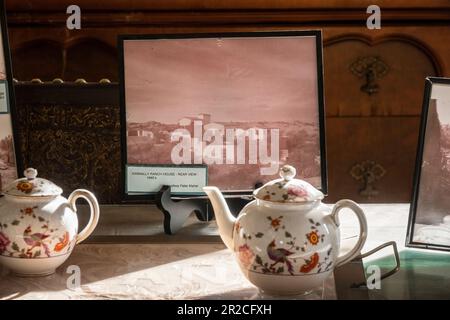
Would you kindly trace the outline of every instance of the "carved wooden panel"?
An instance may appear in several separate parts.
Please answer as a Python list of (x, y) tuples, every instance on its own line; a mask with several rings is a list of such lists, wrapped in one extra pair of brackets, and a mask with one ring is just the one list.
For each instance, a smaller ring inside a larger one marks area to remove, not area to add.
[[(228, 0), (132, 1), (100, 1), (80, 0), (76, 3), (82, 8), (82, 28), (78, 30), (66, 30), (66, 6), (73, 3), (68, 0), (29, 0), (25, 1), (7, 1), (7, 14), (15, 78), (21, 80), (62, 78), (69, 81), (81, 77), (93, 82), (103, 78), (118, 81), (117, 50), (117, 34), (181, 33), (300, 29), (323, 29), (325, 96), (327, 118), (328, 156), (330, 201), (348, 197), (361, 201), (409, 201), (423, 90), (424, 77), (429, 75), (450, 76), (450, 4), (449, 0), (416, 1), (413, 6), (409, 0), (384, 0), (378, 3), (382, 8), (382, 30), (370, 30), (366, 29), (367, 5), (358, 0), (327, 1), (317, 0), (248, 1)], [(107, 164), (119, 165), (111, 159), (117, 157), (114, 145), (102, 145), (99, 137), (109, 137), (105, 131), (99, 135), (89, 135), (102, 127), (95, 124), (89, 129), (79, 126), (69, 129), (61, 122), (51, 130), (32, 120), (22, 119), (21, 123), (30, 135), (27, 151), (38, 152), (40, 135), (56, 137), (57, 132), (69, 146), (80, 140), (79, 147), (85, 150), (94, 148), (98, 152), (111, 151), (111, 158), (99, 160), (100, 166)], [(99, 92), (94, 90), (91, 95), (81, 94), (69, 102), (61, 98), (50, 100), (49, 95), (35, 88), (31, 91), (22, 89), (16, 98), (31, 97), (35, 100), (20, 104), (34, 110), (36, 101), (43, 99), (39, 107), (51, 107), (53, 111), (47, 111), (46, 117), (61, 117), (53, 114), (63, 108), (83, 119), (93, 118), (107, 105), (118, 111), (118, 103), (92, 102)], [(80, 161), (89, 165), (94, 157), (73, 149), (73, 154), (59, 164), (53, 164), (48, 155), (43, 155), (38, 164), (53, 166), (51, 173), (63, 182), (71, 168), (61, 169)], [(351, 176), (351, 167), (373, 160), (387, 171), (369, 187)], [(80, 167), (75, 175), (67, 180), (72, 187), (79, 181), (86, 185), (96, 184), (92, 167), (84, 170)], [(101, 185), (104, 190), (103, 201), (115, 201), (113, 185)], [(371, 187), (379, 191), (371, 200), (360, 195), (361, 189), (373, 194)], [(37, 128), (35, 138), (26, 127), (30, 123)], [(70, 89), (58, 88), (62, 95), (70, 94)]]
[(43, 81), (51, 81), (56, 78), (60, 78), (70, 81), (74, 81), (79, 78), (83, 78), (89, 81), (96, 82), (103, 78), (106, 78), (112, 81), (118, 81), (117, 50), (98, 39), (87, 38), (74, 41), (69, 41), (66, 45), (46, 39), (36, 39), (14, 48), (13, 53), (14, 59), (12, 59), (15, 78), (24, 81), (29, 81), (35, 78), (39, 78)]
[(352, 35), (329, 39), (325, 48), (325, 84), (327, 115), (327, 136), (330, 201), (345, 197), (354, 199), (361, 202), (406, 202), (410, 201), (418, 135), (418, 127), (421, 111), (425, 77), (438, 74), (440, 66), (425, 45), (406, 36), (371, 38)]
[[(432, 59), (420, 46), (420, 43), (412, 44), (407, 37), (393, 40), (389, 38), (377, 40), (374, 44), (365, 38), (348, 38), (344, 37), (339, 41), (331, 40), (325, 49), (326, 58), (325, 67), (325, 91), (327, 95), (327, 116), (387, 116), (410, 115), (420, 116), (424, 84), (424, 79), (428, 76), (436, 75), (437, 71)], [(364, 87), (368, 84), (369, 73), (373, 73), (372, 86), (377, 86), (377, 91), (370, 95)]]
[[(339, 118), (327, 118), (327, 132), (329, 188), (329, 195), (325, 201), (332, 202), (344, 198), (350, 198), (359, 202), (409, 202), (412, 189), (413, 176), (420, 119), (416, 117), (347, 117)], [(379, 167), (375, 173), (381, 177), (372, 183), (372, 188), (376, 190), (376, 194), (363, 192), (371, 187), (366, 188), (363, 182), (354, 178), (351, 171), (357, 165), (367, 161), (372, 161), (381, 166), (385, 172), (381, 175)]]
[(14, 59), (12, 59), (14, 79), (29, 80), (38, 77), (45, 80), (52, 80), (55, 78), (60, 78), (63, 67), (63, 53), (58, 43), (54, 41), (50, 41), (43, 39), (38, 40), (34, 40), (24, 44), (22, 44), (17, 48), (14, 49)]
[[(117, 51), (115, 47), (110, 46), (102, 41), (94, 38), (86, 38), (72, 44), (64, 50), (66, 51), (65, 58), (66, 63), (63, 71), (62, 78), (66, 80), (73, 81), (79, 78), (83, 78), (89, 81), (96, 82), (103, 78), (107, 78), (114, 82), (118, 82), (118, 66)], [(82, 70), (82, 74), (80, 74), (80, 69)]]
[(120, 172), (121, 168), (120, 147), (119, 107), (117, 85), (57, 85), (45, 84), (39, 85), (16, 84), (16, 90), (18, 98), (19, 123), (21, 150), (24, 165), (38, 169), (40, 176), (50, 179), (62, 187), (66, 195), (76, 188), (86, 188), (92, 190), (102, 203), (116, 203), (120, 201)]
[[(327, 124), (329, 187), (329, 201), (347, 197), (363, 202), (406, 202), (410, 201), (418, 134), (418, 127), (422, 106), (422, 98), (425, 78), (437, 74), (437, 67), (429, 54), (420, 43), (414, 43), (409, 37), (380, 39), (375, 41), (362, 37), (353, 37), (330, 40), (326, 47), (325, 76), (325, 87), (327, 107)], [(369, 176), (374, 172), (365, 172), (359, 179), (355, 179), (355, 169), (358, 165), (373, 162), (384, 171), (379, 177)]]
[[(321, 0), (290, 0), (270, 1), (252, 0), (248, 1), (234, 0), (181, 0), (173, 1), (159, 0), (155, 1), (141, 0), (129, 1), (79, 0), (75, 3), (80, 6), (82, 14), (81, 30), (67, 30), (66, 25), (66, 7), (73, 3), (68, 0), (28, 0), (26, 1), (6, 1), (12, 60), (16, 70), (15, 77), (20, 80), (28, 80), (35, 78), (50, 80), (57, 77), (69, 80), (84, 78), (92, 82), (104, 77), (117, 81), (116, 51), (117, 35), (124, 34), (181, 33), (295, 29), (320, 29), (324, 31), (324, 39), (351, 34), (377, 36), (396, 33), (420, 38), (445, 60), (448, 55), (450, 4), (449, 0), (415, 1), (413, 6), (409, 0), (385, 0), (378, 3), (382, 8), (383, 30), (370, 30), (366, 28), (367, 4), (360, 0), (325, 1)], [(52, 60), (60, 67), (56, 72), (50, 73), (55, 69), (47, 57), (39, 51), (35, 42), (55, 43), (59, 46), (60, 54)], [(25, 56), (33, 59), (28, 60), (18, 59)], [(23, 47), (32, 46), (25, 53)], [(35, 61), (41, 61), (39, 67)]]

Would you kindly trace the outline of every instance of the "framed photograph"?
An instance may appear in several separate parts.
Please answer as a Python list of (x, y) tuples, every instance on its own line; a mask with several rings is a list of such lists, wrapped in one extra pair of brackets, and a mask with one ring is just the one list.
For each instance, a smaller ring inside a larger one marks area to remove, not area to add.
[(412, 247), (446, 250), (450, 250), (450, 128), (450, 78), (426, 78), (423, 107), (414, 181), (414, 188), (411, 206), (406, 245)]
[(0, 43), (1, 47), (0, 52), (0, 190), (9, 183), (17, 178), (17, 162), (15, 150), (14, 125), (12, 120), (14, 117), (14, 103), (11, 66), (10, 59), (10, 54), (5, 14), (5, 9), (3, 0), (0, 0), (0, 26), (1, 30), (0, 35), (1, 39)]
[[(123, 185), (125, 198), (147, 198), (161, 187), (159, 177), (164, 177), (166, 184), (179, 186), (180, 177), (189, 177), (183, 185), (176, 193), (182, 195), (202, 195), (201, 188), (206, 183), (217, 186), (228, 195), (248, 195), (256, 186), (278, 177), (281, 166), (287, 163), (297, 168), (297, 177), (307, 180), (326, 194), (327, 188), (324, 125), (322, 44), (321, 31), (289, 31), (285, 32), (266, 32), (166, 35), (125, 35), (119, 37), (121, 98), (122, 116)], [(168, 171), (166, 165), (183, 167), (182, 172)]]

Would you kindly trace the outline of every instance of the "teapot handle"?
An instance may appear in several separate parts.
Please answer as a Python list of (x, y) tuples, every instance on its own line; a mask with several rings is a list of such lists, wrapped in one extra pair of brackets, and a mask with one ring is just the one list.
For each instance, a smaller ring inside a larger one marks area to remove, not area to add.
[(366, 241), (367, 235), (367, 221), (364, 213), (361, 207), (355, 202), (350, 200), (345, 199), (337, 202), (333, 208), (330, 216), (338, 228), (339, 226), (339, 220), (338, 215), (342, 208), (348, 208), (352, 210), (356, 215), (358, 219), (359, 223), (360, 230), (359, 234), (359, 238), (356, 244), (350, 251), (345, 254), (340, 254), (337, 259), (335, 266), (336, 267), (343, 265), (352, 260), (359, 255)]
[(88, 223), (82, 231), (78, 233), (76, 244), (80, 243), (83, 241), (93, 232), (97, 225), (99, 218), (100, 211), (98, 202), (94, 194), (87, 190), (81, 189), (77, 189), (71, 193), (68, 199), (70, 205), (72, 210), (76, 213), (77, 211), (76, 207), (76, 203), (77, 199), (81, 198), (85, 199), (88, 203), (90, 208), (90, 218)]

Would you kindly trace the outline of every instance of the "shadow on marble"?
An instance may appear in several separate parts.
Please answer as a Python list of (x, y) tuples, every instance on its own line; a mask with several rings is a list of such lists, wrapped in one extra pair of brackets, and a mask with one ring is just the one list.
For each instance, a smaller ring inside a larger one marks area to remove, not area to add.
[[(194, 219), (192, 227), (188, 224), (179, 234), (172, 236), (163, 234), (161, 213), (154, 211), (151, 207), (131, 210), (117, 207), (103, 211), (100, 224), (94, 235), (138, 235), (144, 233), (142, 241), (150, 244), (82, 244), (77, 246), (68, 261), (53, 275), (42, 278), (19, 278), (10, 275), (0, 267), (0, 299), (193, 299), (250, 299), (257, 291), (242, 274), (231, 251), (226, 249), (220, 242), (214, 222), (208, 223), (199, 223)], [(419, 297), (420, 293), (409, 293), (415, 286), (420, 292), (434, 291), (437, 285), (440, 297), (450, 297), (448, 278), (450, 263), (432, 266), (428, 265), (424, 270), (417, 269), (415, 262), (426, 264), (433, 261), (432, 257), (413, 258), (411, 275), (404, 267), (412, 257), (404, 255), (400, 272), (384, 281), (380, 297), (393, 298)], [(399, 246), (404, 243), (408, 218), (408, 205), (363, 205), (370, 228), (364, 252), (390, 240), (396, 241)], [(81, 287), (77, 290), (68, 290), (66, 283), (69, 276), (65, 269), (70, 265), (78, 265), (81, 269)], [(346, 233), (349, 238), (358, 231), (343, 215), (341, 223), (344, 239)], [(429, 274), (428, 280), (421, 280), (422, 273)], [(80, 229), (86, 216), (80, 214)], [(197, 233), (190, 233), (188, 228), (193, 228)], [(348, 246), (343, 239), (342, 248)], [(409, 283), (411, 277), (414, 283)]]
[[(152, 273), (170, 275), (171, 271), (174, 277), (184, 277), (183, 273), (189, 272), (190, 265), (199, 266), (205, 264), (204, 258), (222, 251), (226, 251), (224, 245), (207, 245), (203, 244), (193, 245), (186, 244), (168, 245), (149, 244), (127, 245), (123, 244), (107, 245), (81, 244), (76, 246), (71, 256), (62, 266), (58, 268), (55, 274), (43, 277), (21, 277), (14, 275), (0, 266), (0, 299), (16, 299), (30, 292), (36, 293), (41, 292), (66, 292), (68, 298), (74, 294), (67, 287), (67, 282), (72, 274), (66, 273), (67, 267), (71, 265), (78, 265), (81, 271), (81, 282), (82, 288), (87, 289), (92, 284), (110, 280), (114, 283), (126, 284), (126, 278), (131, 279), (131, 282), (138, 282), (147, 277), (148, 281), (142, 281), (144, 285), (151, 287), (151, 279)], [(167, 284), (170, 285), (170, 278)]]
[(233, 300), (332, 300), (336, 299), (336, 296), (332, 282), (331, 283), (332, 279), (329, 279), (326, 288), (321, 288), (310, 292), (306, 294), (287, 296), (280, 296), (268, 295), (263, 293), (255, 287), (246, 289), (242, 289), (224, 293), (195, 297), (195, 299), (200, 300), (221, 300), (225, 298)]

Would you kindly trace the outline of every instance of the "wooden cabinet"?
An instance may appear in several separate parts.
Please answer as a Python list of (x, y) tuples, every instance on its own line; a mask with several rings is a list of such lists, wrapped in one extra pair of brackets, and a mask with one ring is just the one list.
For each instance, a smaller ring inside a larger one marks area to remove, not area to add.
[(442, 66), (430, 48), (424, 43), (405, 34), (391, 34), (386, 32), (378, 37), (370, 37), (368, 33), (355, 35), (340, 35), (325, 42), (325, 84), (327, 115), (328, 158), (330, 201), (337, 200), (342, 197), (349, 197), (361, 202), (406, 202), (410, 199), (424, 84), (425, 77), (442, 74)]
[[(7, 1), (7, 13), (15, 79), (24, 80), (38, 78), (49, 81), (57, 77), (70, 81), (80, 78), (96, 82), (103, 78), (118, 81), (116, 38), (118, 34), (174, 33), (261, 30), (322, 29), (324, 39), (324, 71), (329, 183), (329, 202), (345, 197), (362, 202), (408, 202), (410, 197), (425, 76), (450, 76), (450, 3), (446, 0), (418, 1), (377, 1), (382, 15), (381, 30), (367, 30), (366, 25), (366, 7), (356, 0), (326, 1), (287, 0), (283, 1), (192, 0), (188, 1), (92, 1), (84, 0), (74, 1), (81, 7), (82, 17), (81, 30), (66, 30), (66, 7), (75, 2), (62, 0), (30, 0), (26, 1)], [(23, 89), (19, 94), (27, 94)]]

